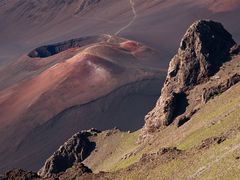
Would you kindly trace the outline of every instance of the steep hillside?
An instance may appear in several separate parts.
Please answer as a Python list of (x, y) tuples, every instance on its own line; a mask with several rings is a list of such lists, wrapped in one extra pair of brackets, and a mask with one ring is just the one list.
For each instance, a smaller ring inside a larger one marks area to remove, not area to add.
[[(154, 138), (146, 144), (139, 145), (132, 149), (131, 153), (118, 155), (121, 160), (114, 164), (107, 162), (111, 166), (106, 169), (104, 168), (99, 170), (114, 171), (113, 173), (102, 174), (103, 179), (175, 179), (237, 179), (240, 175), (238, 166), (239, 162), (240, 148), (239, 144), (240, 140), (239, 120), (240, 114), (239, 108), (240, 101), (239, 97), (240, 87), (239, 83), (227, 91), (211, 100), (197, 113), (193, 116), (189, 122), (179, 128), (175, 126), (170, 126), (164, 130), (155, 134)], [(91, 179), (89, 175), (85, 175), (79, 179)], [(110, 156), (114, 157), (117, 154), (113, 152)], [(137, 139), (136, 136), (129, 134), (132, 138)], [(98, 151), (103, 152), (100, 147)], [(105, 161), (102, 165), (106, 166)], [(221, 106), (217, 106), (217, 104), (221, 104)], [(129, 146), (129, 144), (124, 146)], [(93, 170), (95, 170), (93, 165)]]

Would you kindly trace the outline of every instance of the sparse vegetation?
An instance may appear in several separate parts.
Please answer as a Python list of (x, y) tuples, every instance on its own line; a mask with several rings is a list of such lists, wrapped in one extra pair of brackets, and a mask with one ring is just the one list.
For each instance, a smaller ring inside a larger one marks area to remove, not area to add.
[[(240, 131), (238, 127), (240, 127), (240, 110), (239, 106), (240, 102), (240, 98), (238, 94), (240, 91), (240, 85), (238, 84), (229, 90), (210, 101), (198, 112), (192, 117), (192, 119), (183, 126), (179, 128), (171, 126), (165, 131), (157, 133), (153, 143), (151, 142), (141, 145), (133, 143), (137, 138), (139, 132), (131, 133), (119, 133), (112, 136), (117, 136), (121, 140), (117, 148), (119, 150), (124, 149), (127, 153), (136, 150), (135, 154), (125, 159), (121, 159), (124, 153), (114, 152), (109, 160), (104, 162), (101, 166), (106, 167), (113, 173), (105, 175), (107, 177), (117, 179), (153, 179), (157, 177), (161, 179), (236, 179), (240, 174), (238, 163), (238, 158), (240, 155)], [(163, 144), (167, 144), (172, 147), (177, 146), (177, 148), (185, 151), (184, 155), (173, 158), (164, 162), (160, 155), (150, 161), (146, 161), (145, 164), (140, 164), (139, 160), (144, 153), (150, 154), (152, 152), (157, 152), (160, 148), (164, 147)], [(198, 147), (208, 138), (221, 136), (226, 134), (226, 139), (225, 139), (219, 143), (214, 143), (207, 148), (202, 149)], [(111, 163), (112, 159), (120, 159), (114, 163)], [(113, 144), (115, 138), (111, 136)], [(222, 104), (222, 106), (216, 106), (216, 104)], [(98, 166), (98, 171), (102, 170)]]

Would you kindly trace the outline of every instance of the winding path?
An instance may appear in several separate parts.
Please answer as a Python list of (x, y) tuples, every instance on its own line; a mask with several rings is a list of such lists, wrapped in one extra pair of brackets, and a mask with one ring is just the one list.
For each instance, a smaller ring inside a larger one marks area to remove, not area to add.
[(131, 7), (133, 15), (133, 17), (129, 23), (121, 28), (116, 32), (115, 31), (115, 35), (118, 35), (123, 31), (129, 27), (133, 24), (137, 16), (137, 13), (135, 9), (135, 4), (134, 0), (129, 0)]

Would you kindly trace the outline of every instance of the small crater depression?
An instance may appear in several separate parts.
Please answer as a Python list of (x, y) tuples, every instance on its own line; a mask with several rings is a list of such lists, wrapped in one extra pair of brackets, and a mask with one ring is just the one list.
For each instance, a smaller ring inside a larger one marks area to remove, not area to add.
[(62, 52), (72, 48), (79, 48), (88, 44), (92, 42), (94, 42), (94, 40), (97, 40), (93, 37), (84, 37), (86, 38), (82, 38), (74, 39), (58, 43), (55, 44), (42, 46), (35, 49), (28, 54), (29, 57), (34, 58), (46, 58)]

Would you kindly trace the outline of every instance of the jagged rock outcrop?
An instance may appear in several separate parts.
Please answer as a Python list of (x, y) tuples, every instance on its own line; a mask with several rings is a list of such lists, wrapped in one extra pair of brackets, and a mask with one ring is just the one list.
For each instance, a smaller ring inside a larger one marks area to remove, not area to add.
[(91, 152), (95, 147), (95, 143), (89, 141), (88, 137), (95, 135), (100, 132), (94, 129), (92, 129), (87, 131), (82, 131), (73, 135), (70, 139), (61, 146), (51, 157), (47, 159), (43, 167), (38, 171), (38, 175), (42, 177), (50, 177), (56, 174), (63, 172), (74, 165), (75, 163), (82, 162)]
[(217, 86), (210, 87), (206, 89), (204, 89), (202, 96), (202, 101), (205, 103), (211, 99), (211, 98), (220, 94), (224, 92), (232, 86), (238, 83), (239, 81), (240, 83), (240, 76), (239, 74), (235, 74), (232, 76), (226, 81), (222, 83)]
[(189, 103), (187, 97), (187, 96), (192, 88), (197, 85), (205, 82), (218, 71), (224, 62), (230, 60), (232, 48), (236, 46), (235, 42), (232, 38), (231, 34), (227, 32), (221, 24), (210, 20), (201, 20), (193, 23), (187, 31), (182, 40), (178, 52), (171, 61), (169, 66), (168, 73), (164, 86), (161, 92), (161, 96), (153, 110), (145, 116), (145, 120), (146, 122), (144, 127), (140, 136), (140, 141), (141, 141), (160, 128), (171, 124), (175, 118), (184, 113)]
[(92, 170), (90, 169), (82, 163), (74, 163), (73, 165), (64, 172), (60, 172), (55, 174), (51, 174), (51, 176), (46, 177), (42, 177), (40, 176), (36, 173), (31, 171), (27, 171), (20, 169), (14, 169), (10, 171), (9, 171), (4, 175), (0, 175), (0, 180), (43, 180), (41, 179), (54, 180), (58, 179), (61, 180), (66, 180), (66, 179), (70, 180), (74, 180), (82, 176), (83, 175), (92, 173)]
[(21, 169), (14, 169), (10, 171), (9, 171), (3, 176), (1, 177), (0, 175), (0, 179), (3, 180), (34, 180), (41, 179), (40, 176), (37, 175), (37, 173), (25, 171)]
[(77, 178), (78, 177), (82, 176), (83, 174), (87, 174), (92, 173), (92, 170), (90, 169), (82, 163), (75, 163), (72, 167), (68, 169), (63, 173), (58, 175), (58, 178), (63, 180), (66, 179), (73, 180)]

